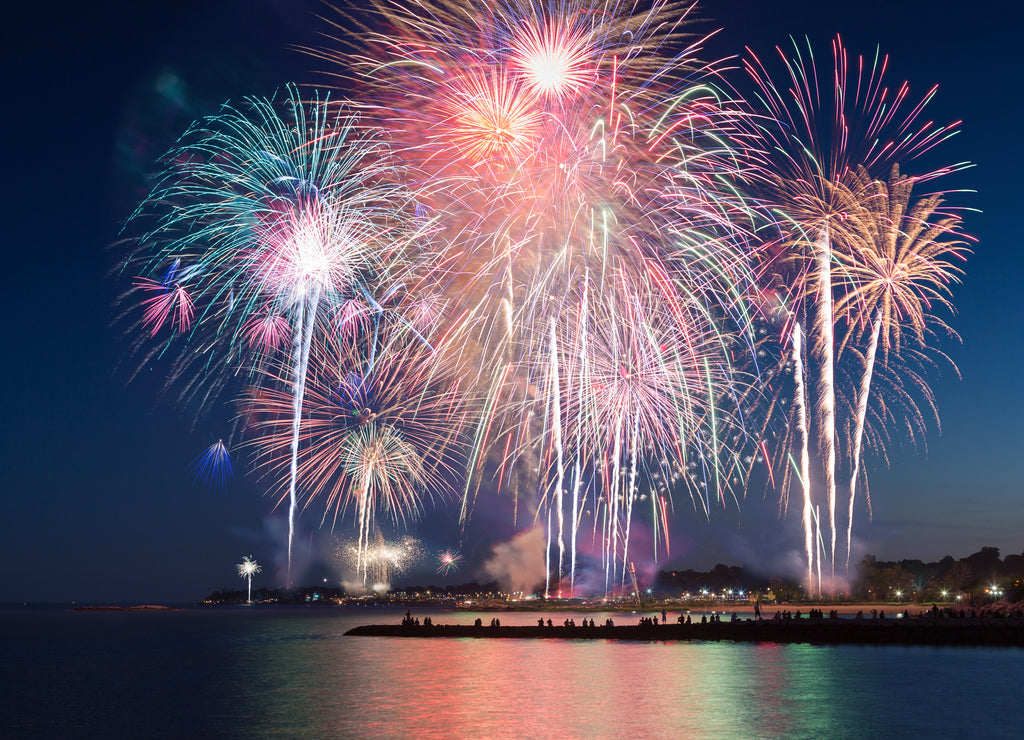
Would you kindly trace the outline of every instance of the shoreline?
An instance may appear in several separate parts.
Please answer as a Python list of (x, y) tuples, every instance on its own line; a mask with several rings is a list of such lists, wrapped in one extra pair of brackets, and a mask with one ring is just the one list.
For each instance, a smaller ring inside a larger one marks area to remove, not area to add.
[[(521, 602), (505, 605), (484, 602), (479, 604), (456, 606), (455, 612), (480, 612), (515, 613), (520, 612), (553, 613), (596, 613), (645, 614), (660, 615), (663, 610), (669, 615), (706, 614), (735, 614), (743, 616), (753, 616), (755, 606), (753, 602), (696, 604), (684, 606), (677, 604), (630, 605), (616, 604), (554, 604), (538, 605), (537, 601), (528, 606)], [(869, 617), (872, 610), (885, 611), (886, 615), (894, 617), (905, 612), (914, 617), (928, 614), (933, 604), (889, 603), (876, 602), (837, 604), (810, 601), (794, 603), (760, 604), (762, 618), (769, 619), (777, 612), (785, 612), (806, 614), (814, 608), (825, 612), (834, 611), (841, 615), (854, 616), (859, 612)], [(943, 604), (940, 609), (954, 608), (953, 604)], [(967, 607), (956, 606), (957, 610)]]

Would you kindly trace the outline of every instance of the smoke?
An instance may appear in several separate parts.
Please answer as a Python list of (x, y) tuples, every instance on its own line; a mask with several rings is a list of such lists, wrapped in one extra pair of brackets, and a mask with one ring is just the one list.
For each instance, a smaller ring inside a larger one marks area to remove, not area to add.
[(345, 578), (340, 581), (340, 585), (346, 594), (357, 595), (363, 595), (368, 594), (371, 590), (371, 588), (363, 583), (362, 580), (355, 578)]
[(483, 564), (483, 569), (489, 579), (497, 581), (507, 593), (519, 591), (530, 593), (545, 582), (546, 575), (545, 556), (545, 535), (542, 527), (536, 527), (513, 536), (509, 542), (496, 544), (492, 549), (492, 557)]
[(288, 538), (287, 523), (279, 518), (266, 517), (263, 521), (263, 533), (272, 552), (275, 581), (278, 585), (287, 585), (287, 572), (288, 568), (287, 555), (288, 548), (287, 546)]
[[(265, 566), (264, 572), (268, 574), (273, 573), (273, 582), (279, 587), (285, 586), (287, 579), (288, 530), (287, 521), (277, 517), (265, 517), (262, 522), (262, 529), (242, 526), (231, 526), (227, 529), (230, 535), (246, 543), (246, 549), (259, 561), (264, 562), (268, 556), (272, 559), (272, 564)], [(298, 584), (300, 578), (305, 575), (314, 559), (313, 555), (312, 534), (299, 531), (297, 522), (296, 536), (292, 567), (293, 582)]]

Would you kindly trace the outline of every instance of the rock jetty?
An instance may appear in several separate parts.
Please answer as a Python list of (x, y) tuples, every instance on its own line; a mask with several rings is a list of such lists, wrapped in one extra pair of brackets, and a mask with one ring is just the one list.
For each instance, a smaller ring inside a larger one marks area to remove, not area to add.
[(648, 620), (629, 625), (602, 624), (591, 626), (557, 624), (528, 626), (420, 624), (414, 623), (358, 626), (345, 633), (350, 636), (424, 638), (622, 640), (656, 642), (695, 641), (723, 641), (769, 643), (965, 646), (1009, 646), (1024, 647), (1024, 618), (1018, 617), (949, 619), (921, 618), (894, 619), (744, 619), (702, 622), (654, 624)]

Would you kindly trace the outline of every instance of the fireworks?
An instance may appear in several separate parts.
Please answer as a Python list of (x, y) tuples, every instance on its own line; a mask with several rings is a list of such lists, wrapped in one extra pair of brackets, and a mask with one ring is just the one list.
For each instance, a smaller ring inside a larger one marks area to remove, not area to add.
[[(551, 543), (559, 550), (555, 576), (575, 575), (575, 551), (584, 509), (600, 512), (603, 558), (613, 581), (625, 562), (639, 480), (648, 476), (650, 457), (695, 457), (710, 473), (716, 499), (723, 495), (719, 440), (731, 435), (729, 414), (713, 412), (738, 376), (731, 357), (750, 326), (744, 298), (754, 281), (749, 261), (754, 214), (729, 181), (736, 176), (736, 159), (726, 142), (736, 114), (705, 82), (693, 45), (682, 44), (689, 8), (659, 1), (638, 16), (615, 4), (531, 3), (449, 5), (430, 2), (412, 7), (378, 6), (394, 33), (368, 37), (374, 53), (322, 54), (333, 63), (347, 65), (366, 98), (369, 118), (388, 121), (397, 156), (421, 182), (420, 196), (438, 218), (437, 265), (430, 278), (464, 317), (460, 363), (485, 402), (476, 427), (462, 510), (467, 519), (487, 477), (506, 490), (525, 489), (540, 493), (529, 505), (533, 517), (552, 516)], [(650, 514), (656, 557), (667, 548), (665, 511), (671, 504), (672, 491)]]
[[(819, 77), (812, 50), (796, 47), (793, 57), (780, 50), (786, 84), (778, 87), (764, 64), (752, 54), (744, 64), (758, 91), (752, 104), (761, 116), (744, 153), (754, 163), (749, 172), (751, 184), (777, 216), (783, 253), (770, 268), (793, 301), (785, 326), (794, 360), (800, 349), (796, 341), (801, 333), (808, 339), (808, 363), (796, 360), (800, 373), (806, 367), (809, 381), (803, 401), (795, 405), (800, 411), (811, 410), (799, 424), (801, 445), (813, 444), (823, 479), (828, 516), (829, 537), (826, 558), (834, 571), (837, 537), (838, 420), (841, 389), (837, 389), (835, 328), (841, 322), (857, 323), (858, 317), (839, 313), (856, 311), (856, 300), (835, 301), (835, 294), (853, 279), (842, 268), (852, 264), (839, 255), (855, 252), (872, 239), (863, 237), (865, 215), (880, 207), (871, 178), (885, 175), (890, 167), (913, 159), (954, 133), (956, 125), (941, 126), (916, 120), (936, 88), (914, 103), (906, 83), (893, 90), (884, 82), (889, 60), (877, 54), (873, 60), (858, 58), (853, 66), (838, 37), (832, 43), (833, 66)], [(808, 562), (808, 582), (812, 581), (813, 561), (808, 470), (801, 466)], [(947, 167), (916, 177), (916, 182), (926, 181), (952, 171)], [(862, 409), (871, 383), (868, 375), (861, 384), (863, 401), (851, 405)], [(858, 461), (862, 422), (857, 425), (854, 459)], [(798, 390), (803, 393), (803, 379), (798, 379)]]
[(222, 440), (218, 440), (193, 461), (191, 468), (194, 482), (203, 482), (210, 488), (215, 488), (219, 490), (224, 490), (233, 475), (233, 467), (231, 463), (229, 450)]
[(380, 528), (375, 528), (370, 541), (340, 542), (334, 548), (336, 557), (344, 567), (356, 573), (363, 587), (381, 591), (390, 587), (394, 577), (403, 574), (427, 556), (422, 544), (418, 539), (407, 535), (389, 540), (384, 535)]
[(240, 577), (246, 579), (248, 591), (247, 594), (247, 603), (251, 603), (251, 589), (252, 577), (262, 571), (262, 567), (250, 556), (244, 556), (242, 562), (237, 565), (237, 570)]
[[(579, 546), (600, 553), (607, 591), (627, 583), (633, 533), (644, 527), (654, 560), (669, 554), (670, 521), (684, 505), (709, 517), (717, 506), (738, 505), (757, 461), (764, 461), (785, 510), (794, 474), (800, 484), (809, 584), (814, 582), (817, 479), (823, 477), (829, 562), (837, 556), (837, 474), (850, 464), (848, 550), (863, 450), (885, 454), (888, 425), (901, 414), (918, 434), (922, 398), (931, 403), (921, 366), (933, 305), (950, 306), (949, 286), (966, 249), (957, 218), (934, 195), (910, 203), (910, 187), (951, 170), (877, 181), (889, 169), (939, 144), (954, 128), (914, 123), (933, 91), (914, 104), (905, 85), (891, 91), (883, 82), (887, 61), (878, 57), (851, 76), (846, 51), (835, 41), (833, 74), (822, 93), (812, 57), (783, 58), (785, 86), (777, 86), (756, 56), (746, 63), (756, 94), (747, 102), (715, 85), (716, 67), (699, 61), (701, 37), (688, 35), (692, 6), (662, 0), (639, 6), (580, 0), (450, 3), (428, 0), (411, 5), (374, 2), (370, 11), (389, 29), (336, 39), (334, 48), (313, 50), (357, 102), (301, 97), (293, 87), (282, 100), (253, 99), (195, 124), (167, 157), (153, 193), (133, 218), (147, 226), (125, 272), (134, 277), (127, 316), (144, 349), (141, 361), (170, 357), (170, 378), (203, 404), (227, 387), (244, 386), (238, 421), (264, 481), (289, 512), (289, 580), (295, 515), (311, 507), (333, 526), (351, 515), (356, 529), (355, 567), (364, 583), (374, 578), (379, 517), (408, 527), (431, 502), (460, 498), (463, 527), (480, 501), (506, 494), (547, 533), (549, 588), (574, 592)], [(215, 446), (194, 463), (197, 477), (221, 480), (230, 467), (225, 445)], [(437, 572), (454, 570), (460, 556), (446, 551)], [(828, 133), (818, 119), (823, 110), (833, 117)]]
[[(294, 438), (298, 434), (310, 340), (317, 318), (326, 308), (379, 287), (394, 277), (393, 266), (404, 245), (394, 237), (395, 223), (401, 220), (404, 201), (379, 132), (365, 128), (345, 106), (332, 107), (327, 99), (304, 102), (293, 88), (285, 101), (250, 99), (241, 109), (228, 106), (219, 114), (194, 124), (166, 159), (168, 164), (150, 198), (140, 207), (135, 219), (155, 218), (155, 224), (141, 239), (143, 247), (125, 267), (160, 276), (136, 278), (136, 291), (144, 292), (142, 325), (155, 337), (167, 323), (175, 332), (164, 341), (159, 353), (170, 351), (173, 344), (186, 343), (176, 375), (185, 375), (194, 362), (198, 372), (188, 389), (197, 393), (207, 379), (249, 375), (268, 354), (287, 354), (292, 372)], [(293, 452), (289, 502), (289, 570), (297, 499)]]
[(942, 196), (935, 194), (910, 202), (914, 178), (901, 177), (898, 166), (894, 166), (887, 182), (873, 181), (862, 168), (851, 177), (852, 187), (861, 191), (851, 199), (861, 207), (852, 222), (861, 230), (860, 239), (850, 240), (857, 247), (837, 254), (848, 276), (850, 289), (836, 303), (836, 314), (848, 317), (848, 331), (840, 348), (869, 334), (867, 350), (862, 362), (862, 374), (856, 400), (856, 421), (852, 445), (847, 540), (847, 564), (851, 545), (853, 512), (867, 410), (878, 349), (881, 344), (883, 364), (891, 354), (898, 355), (908, 340), (923, 348), (929, 333), (936, 328), (946, 333), (950, 331), (940, 319), (932, 314), (933, 306), (943, 306), (952, 311), (949, 286), (958, 280), (960, 269), (954, 262), (966, 258), (967, 239), (959, 234), (960, 218), (955, 214), (941, 212)]
[(358, 523), (358, 548), (368, 548), (378, 514), (386, 514), (398, 524), (420, 513), (424, 499), (447, 490), (446, 475), (454, 473), (465, 423), (466, 408), (458, 377), (442, 364), (443, 351), (426, 344), (420, 334), (400, 326), (378, 326), (352, 337), (320, 332), (313, 341), (307, 371), (302, 424), (295, 445), (291, 413), (293, 396), (288, 386), (289, 366), (282, 365), (243, 406), (252, 428), (259, 461), (272, 481), (292, 478), (284, 474), (294, 464), (295, 476), (305, 493), (306, 503), (320, 499), (326, 512), (333, 512), (332, 521), (352, 508)]
[(460, 554), (449, 549), (439, 554), (438, 559), (438, 563), (437, 573), (447, 576), (453, 571), (458, 571), (458, 564), (462, 559)]

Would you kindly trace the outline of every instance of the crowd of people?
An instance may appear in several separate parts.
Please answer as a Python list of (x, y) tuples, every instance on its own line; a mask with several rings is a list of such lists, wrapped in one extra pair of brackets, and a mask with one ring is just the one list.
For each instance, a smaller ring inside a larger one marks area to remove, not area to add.
[[(930, 609), (919, 611), (913, 614), (908, 609), (894, 614), (904, 623), (941, 623), (970, 625), (1008, 624), (1024, 626), (1024, 602), (1001, 608), (991, 606), (981, 609), (958, 609), (950, 607), (941, 608), (934, 604)], [(823, 609), (811, 608), (805, 612), (799, 609), (792, 611), (788, 609), (777, 610), (768, 621), (775, 623), (801, 622), (806, 624), (830, 622), (845, 624), (871, 622), (893, 623), (893, 618), (887, 615), (885, 610), (873, 608), (866, 614), (864, 610), (858, 610), (852, 619), (842, 619), (838, 610), (833, 608), (826, 613)], [(636, 625), (642, 628), (651, 629), (670, 625), (667, 611), (663, 610), (659, 614), (641, 616)], [(564, 628), (596, 629), (598, 625), (593, 618), (583, 618), (578, 625), (576, 617), (565, 617), (560, 626)], [(420, 619), (407, 611), (402, 621), (402, 627), (430, 627), (434, 625), (429, 616), (424, 617), (421, 625)], [(756, 605), (752, 616), (743, 619), (735, 612), (731, 613), (728, 622), (764, 622), (759, 605)], [(701, 614), (699, 624), (717, 624), (722, 622), (722, 613)], [(537, 621), (537, 628), (553, 628), (557, 625), (552, 618), (539, 617)], [(692, 615), (683, 611), (675, 621), (679, 625), (690, 625), (694, 623)], [(502, 626), (498, 616), (490, 619), (490, 627), (497, 628)], [(615, 627), (612, 618), (606, 618), (603, 627)], [(483, 620), (477, 617), (473, 626), (483, 627)]]

